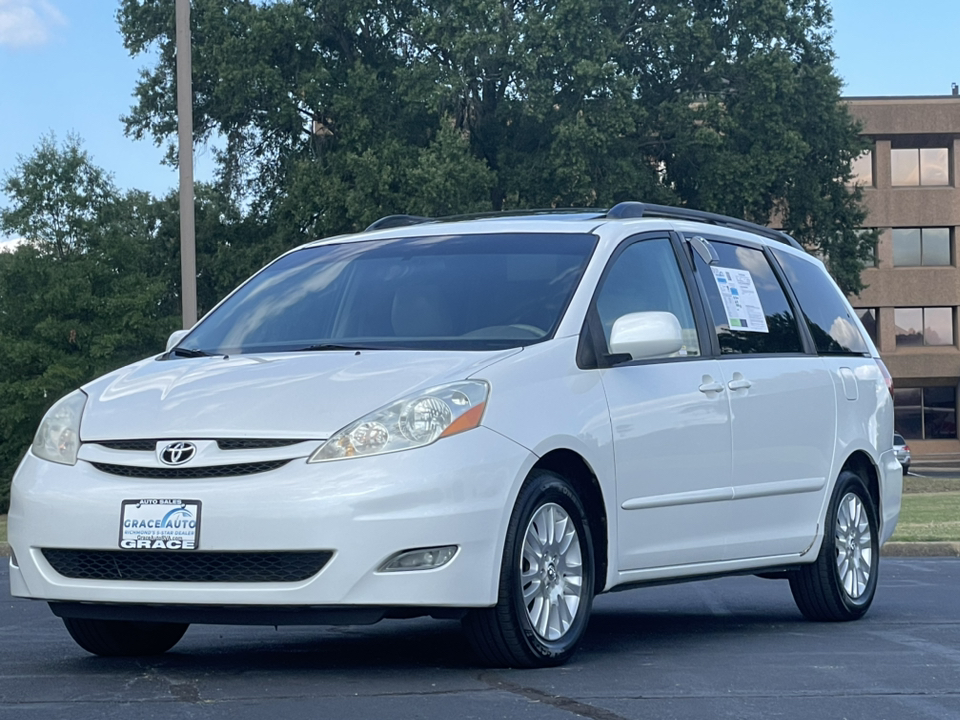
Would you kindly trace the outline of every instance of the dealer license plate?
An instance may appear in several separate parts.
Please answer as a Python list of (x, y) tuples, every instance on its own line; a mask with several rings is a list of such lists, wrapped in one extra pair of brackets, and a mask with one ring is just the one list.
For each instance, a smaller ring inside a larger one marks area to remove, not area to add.
[(200, 500), (164, 499), (137, 499), (122, 501), (121, 521), (119, 546), (124, 549), (155, 550), (194, 550), (199, 548), (201, 504)]

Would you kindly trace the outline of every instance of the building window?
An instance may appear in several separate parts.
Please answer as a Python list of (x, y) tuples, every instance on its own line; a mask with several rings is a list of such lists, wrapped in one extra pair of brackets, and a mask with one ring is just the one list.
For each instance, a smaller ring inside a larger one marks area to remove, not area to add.
[(847, 182), (851, 185), (873, 186), (873, 158), (872, 151), (866, 151), (858, 157), (853, 160), (851, 164), (851, 179)]
[(951, 266), (951, 234), (949, 228), (894, 228), (893, 233), (893, 264), (897, 267), (937, 266)]
[(854, 308), (861, 323), (871, 339), (875, 344), (878, 343), (877, 322), (879, 312), (877, 308)]
[(919, 148), (891, 149), (891, 178), (893, 186), (945, 186), (949, 184), (949, 148)]
[[(879, 241), (879, 231), (875, 228), (857, 228), (852, 231), (862, 243), (864, 236), (873, 236), (870, 240), (867, 249), (866, 257), (863, 258), (863, 269), (869, 268), (878, 267), (878, 256), (877, 249)], [(812, 255), (829, 267), (827, 256), (822, 252), (811, 249), (807, 252)], [(842, 241), (842, 234), (838, 233), (837, 239)]]
[(930, 307), (926, 308), (895, 308), (896, 343), (898, 347), (923, 346), (949, 346), (954, 344), (953, 323), (953, 308), (947, 307)]
[(952, 386), (940, 387), (910, 388), (894, 388), (895, 430), (908, 439), (953, 439), (957, 438), (956, 419), (956, 388)]

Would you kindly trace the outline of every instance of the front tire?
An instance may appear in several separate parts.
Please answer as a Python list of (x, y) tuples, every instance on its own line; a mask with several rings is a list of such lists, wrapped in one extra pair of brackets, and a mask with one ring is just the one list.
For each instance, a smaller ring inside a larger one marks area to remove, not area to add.
[(63, 618), (63, 622), (71, 636), (82, 648), (93, 654), (108, 657), (128, 657), (160, 655), (172, 648), (182, 637), (188, 628), (188, 624), (103, 620), (79, 618)]
[(827, 513), (824, 538), (817, 560), (811, 564), (803, 566), (791, 575), (790, 586), (798, 608), (807, 619), (815, 621), (850, 621), (862, 617), (870, 607), (876, 591), (880, 554), (877, 510), (862, 478), (854, 472), (844, 471), (840, 475)]
[(521, 488), (507, 531), (501, 566), (498, 599), (495, 607), (473, 610), (463, 619), (463, 627), (475, 652), (486, 664), (502, 667), (545, 667), (561, 665), (572, 656), (587, 626), (594, 593), (595, 573), (592, 538), (586, 513), (574, 487), (564, 478), (552, 472), (535, 469)]

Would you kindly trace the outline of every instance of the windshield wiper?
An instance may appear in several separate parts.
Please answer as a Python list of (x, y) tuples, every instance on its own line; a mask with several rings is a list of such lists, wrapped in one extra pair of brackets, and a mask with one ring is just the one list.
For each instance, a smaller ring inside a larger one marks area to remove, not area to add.
[(356, 350), (373, 350), (384, 349), (367, 345), (357, 344), (319, 343), (299, 348), (293, 352), (316, 351)]
[(173, 347), (167, 354), (168, 356), (175, 355), (182, 357), (187, 357), (191, 358), (198, 357), (205, 357), (212, 356), (212, 354), (202, 350), (183, 347)]

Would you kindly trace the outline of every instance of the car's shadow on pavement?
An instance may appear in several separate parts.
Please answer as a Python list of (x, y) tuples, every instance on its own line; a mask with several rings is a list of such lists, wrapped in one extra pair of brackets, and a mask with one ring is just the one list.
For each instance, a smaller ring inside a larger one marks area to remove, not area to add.
[(475, 666), (466, 641), (456, 621), (407, 620), (403, 621), (384, 621), (374, 626), (316, 627), (283, 627), (279, 628), (216, 626), (192, 626), (183, 639), (174, 649), (160, 656), (135, 658), (102, 658), (84, 654), (76, 658), (77, 668), (86, 671), (112, 671), (128, 667), (174, 670), (180, 669), (194, 673), (212, 673), (267, 670), (377, 669), (438, 667), (463, 668)]
[[(343, 671), (375, 669), (379, 672), (441, 668), (457, 672), (486, 669), (475, 660), (457, 621), (420, 619), (382, 622), (371, 626), (270, 628), (214, 626), (193, 626), (176, 648), (161, 656), (144, 658), (102, 658), (81, 654), (63, 661), (82, 673), (112, 673), (153, 668), (159, 671), (213, 674), (255, 673), (259, 671)], [(687, 612), (660, 612), (600, 609), (594, 613), (579, 652), (570, 664), (595, 661), (599, 656), (614, 660), (618, 653), (653, 653), (662, 648), (689, 647), (691, 651), (727, 638), (777, 637), (786, 629), (801, 630), (813, 627), (796, 613), (768, 612), (723, 614)]]
[(662, 646), (676, 647), (681, 643), (694, 645), (703, 644), (728, 637), (776, 636), (788, 628), (794, 630), (810, 629), (811, 625), (797, 612), (737, 612), (724, 614), (688, 612), (619, 611), (597, 611), (591, 619), (583, 647), (591, 651), (612, 652), (625, 648), (636, 650), (641, 648), (649, 650)]

